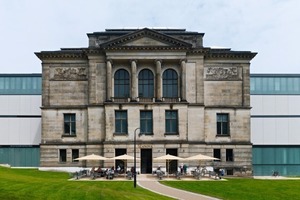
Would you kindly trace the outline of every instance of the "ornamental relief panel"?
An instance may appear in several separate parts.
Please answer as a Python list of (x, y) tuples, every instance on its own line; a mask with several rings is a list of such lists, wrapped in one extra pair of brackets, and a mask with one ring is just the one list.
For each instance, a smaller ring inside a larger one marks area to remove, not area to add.
[(204, 75), (206, 80), (242, 80), (242, 67), (234, 66), (208, 66), (204, 68)]
[(87, 78), (87, 69), (84, 67), (53, 67), (55, 68), (51, 68), (50, 73), (50, 79), (53, 80), (86, 80)]

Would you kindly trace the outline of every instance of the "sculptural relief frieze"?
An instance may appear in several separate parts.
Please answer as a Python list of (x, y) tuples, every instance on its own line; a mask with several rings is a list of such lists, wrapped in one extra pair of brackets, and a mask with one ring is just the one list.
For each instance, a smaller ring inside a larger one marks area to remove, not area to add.
[(205, 74), (206, 80), (240, 80), (240, 77), (239, 68), (237, 67), (215, 66), (205, 67)]
[(87, 79), (87, 75), (86, 68), (84, 67), (54, 67), (52, 73), (51, 80), (85, 80)]

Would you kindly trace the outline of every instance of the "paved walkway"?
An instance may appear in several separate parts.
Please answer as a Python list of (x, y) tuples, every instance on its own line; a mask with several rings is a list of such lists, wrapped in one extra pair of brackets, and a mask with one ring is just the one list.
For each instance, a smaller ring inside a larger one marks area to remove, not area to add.
[(157, 180), (152, 177), (153, 178), (148, 178), (147, 175), (139, 175), (137, 181), (138, 185), (146, 189), (151, 191), (162, 195), (171, 197), (176, 199), (185, 200), (218, 200), (215, 198), (211, 197), (186, 191), (173, 188), (160, 184)]

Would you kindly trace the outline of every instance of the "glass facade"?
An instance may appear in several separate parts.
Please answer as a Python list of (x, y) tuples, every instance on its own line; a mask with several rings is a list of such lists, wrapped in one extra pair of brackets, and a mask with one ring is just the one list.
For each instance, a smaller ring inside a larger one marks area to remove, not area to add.
[(250, 76), (250, 94), (253, 95), (300, 95), (300, 74), (291, 74), (287, 75), (281, 74), (253, 74), (251, 75)]
[(17, 167), (21, 166), (22, 167), (36, 167), (40, 165), (40, 147), (38, 146), (28, 146), (24, 145), (26, 146), (4, 146), (0, 147), (0, 163), (6, 163), (12, 166)]
[(270, 175), (275, 171), (279, 172), (279, 175), (286, 176), (299, 175), (300, 163), (300, 146), (256, 146), (254, 145), (252, 150), (253, 154), (253, 174), (257, 176), (261, 176)]
[(0, 95), (41, 95), (42, 91), (42, 79), (41, 74), (0, 74)]

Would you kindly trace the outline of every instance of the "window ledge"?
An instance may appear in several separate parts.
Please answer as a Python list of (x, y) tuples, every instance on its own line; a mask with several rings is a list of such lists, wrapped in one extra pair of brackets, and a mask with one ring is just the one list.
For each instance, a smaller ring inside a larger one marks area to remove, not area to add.
[(75, 135), (71, 135), (63, 134), (62, 137), (78, 137)]
[(166, 133), (163, 135), (168, 136), (179, 136), (179, 133)]
[(146, 136), (153, 136), (155, 134), (151, 133), (140, 133), (139, 136), (143, 136), (141, 135)]
[(230, 137), (230, 135), (218, 135), (217, 133), (216, 137)]
[(113, 133), (114, 136), (128, 136), (128, 133)]

